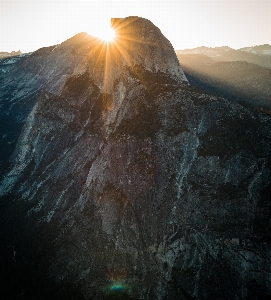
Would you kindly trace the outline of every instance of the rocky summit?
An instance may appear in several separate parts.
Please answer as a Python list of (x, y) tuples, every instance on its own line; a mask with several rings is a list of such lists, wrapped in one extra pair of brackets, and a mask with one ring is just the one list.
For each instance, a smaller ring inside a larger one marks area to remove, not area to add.
[(172, 46), (157, 27), (147, 20), (139, 17), (130, 17), (112, 22), (116, 31), (115, 41), (109, 44), (83, 33), (77, 35), (59, 45), (45, 48), (13, 60), (0, 60), (0, 79), (1, 127), (0, 237), (1, 241), (1, 298), (6, 299), (235, 299), (268, 299), (271, 295), (270, 237), (271, 223), (271, 119), (269, 115), (208, 94), (203, 94), (189, 85)]

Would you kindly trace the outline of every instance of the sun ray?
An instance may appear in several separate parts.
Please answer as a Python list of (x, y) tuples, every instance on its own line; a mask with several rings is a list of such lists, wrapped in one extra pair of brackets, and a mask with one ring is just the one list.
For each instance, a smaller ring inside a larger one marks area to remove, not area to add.
[(97, 82), (99, 86), (105, 94), (112, 94), (114, 81), (118, 73), (124, 71), (116, 66), (124, 65), (129, 66), (138, 79), (144, 84), (144, 80), (142, 72), (137, 68), (136, 64), (140, 63), (142, 50), (144, 54), (144, 47), (149, 46), (154, 47), (149, 51), (156, 52), (155, 47), (159, 47), (155, 40), (147, 39), (144, 37), (139, 36), (138, 30), (132, 24), (137, 20), (132, 18), (126, 21), (122, 19), (111, 19), (111, 25), (110, 29), (114, 34), (114, 40), (109, 41), (113, 36), (108, 34), (108, 37), (102, 38), (102, 35), (94, 41), (91, 45), (89, 53), (90, 61), (90, 72), (95, 73), (98, 80)]

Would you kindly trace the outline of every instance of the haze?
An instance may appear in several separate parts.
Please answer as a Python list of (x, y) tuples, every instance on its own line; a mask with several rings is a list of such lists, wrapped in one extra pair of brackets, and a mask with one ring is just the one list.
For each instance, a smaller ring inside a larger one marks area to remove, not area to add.
[(20, 50), (24, 52), (34, 51), (41, 47), (57, 44), (80, 32), (85, 32), (95, 36), (100, 36), (109, 26), (111, 17), (141, 16), (150, 20), (160, 28), (162, 32), (171, 42), (175, 50), (203, 46), (213, 47), (226, 45), (236, 49), (241, 47), (258, 45), (267, 43), (271, 45), (271, 0), (178, 0), (172, 1), (168, 0), (130, 1), (105, 1), (87, 1), (37, 0), (33, 1), (25, 0), (0, 0), (0, 51), (7, 51)]

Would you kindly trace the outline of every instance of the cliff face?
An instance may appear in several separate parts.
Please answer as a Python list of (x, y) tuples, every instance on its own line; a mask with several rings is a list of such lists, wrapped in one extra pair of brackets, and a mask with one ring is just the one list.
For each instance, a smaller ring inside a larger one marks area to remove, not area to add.
[[(2, 258), (2, 269), (13, 276), (2, 278), (11, 297), (20, 295), (23, 290), (28, 299), (42, 299), (49, 295), (53, 299), (143, 299), (262, 299), (271, 295), (270, 278), (270, 255), (271, 119), (268, 115), (250, 110), (226, 100), (198, 93), (188, 85), (173, 49), (158, 29), (147, 20), (131, 17), (118, 22), (118, 35), (115, 45), (106, 46), (82, 33), (53, 49), (45, 49), (43, 53), (34, 53), (22, 62), (29, 66), (31, 62), (35, 65), (38, 55), (45, 61), (56, 66), (52, 75), (54, 86), (40, 74), (40, 81), (44, 80), (43, 90), (34, 98), (32, 111), (28, 113), (11, 159), (10, 169), (4, 174), (1, 184)], [(14, 87), (20, 80), (18, 75), (13, 82)], [(75, 62), (67, 56), (74, 52)], [(30, 84), (26, 79), (24, 87)]]

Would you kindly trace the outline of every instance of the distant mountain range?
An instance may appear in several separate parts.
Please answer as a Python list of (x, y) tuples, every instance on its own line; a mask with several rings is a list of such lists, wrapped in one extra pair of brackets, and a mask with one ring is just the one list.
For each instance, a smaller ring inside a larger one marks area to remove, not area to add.
[(253, 53), (259, 55), (271, 55), (271, 45), (267, 44), (263, 44), (265, 45), (260, 45), (252, 47), (247, 47), (239, 49), (246, 52), (248, 52)]
[(176, 54), (191, 85), (196, 87), (205, 92), (215, 94), (246, 105), (270, 111), (271, 107), (271, 46), (266, 44), (259, 46), (243, 48), (236, 50), (226, 46), (213, 48), (203, 47), (192, 49), (180, 50), (176, 50)]
[(176, 55), (191, 54), (200, 54), (205, 55), (213, 59), (215, 62), (220, 61), (247, 61), (245, 62), (256, 64), (262, 67), (271, 68), (271, 45), (265, 44), (263, 45), (243, 48), (236, 50), (226, 46), (212, 48), (204, 47), (204, 46), (192, 49), (180, 50), (176, 50)]
[(16, 56), (21, 54), (23, 53), (19, 50), (20, 51), (5, 52), (0, 52), (0, 59), (3, 59), (4, 58)]

